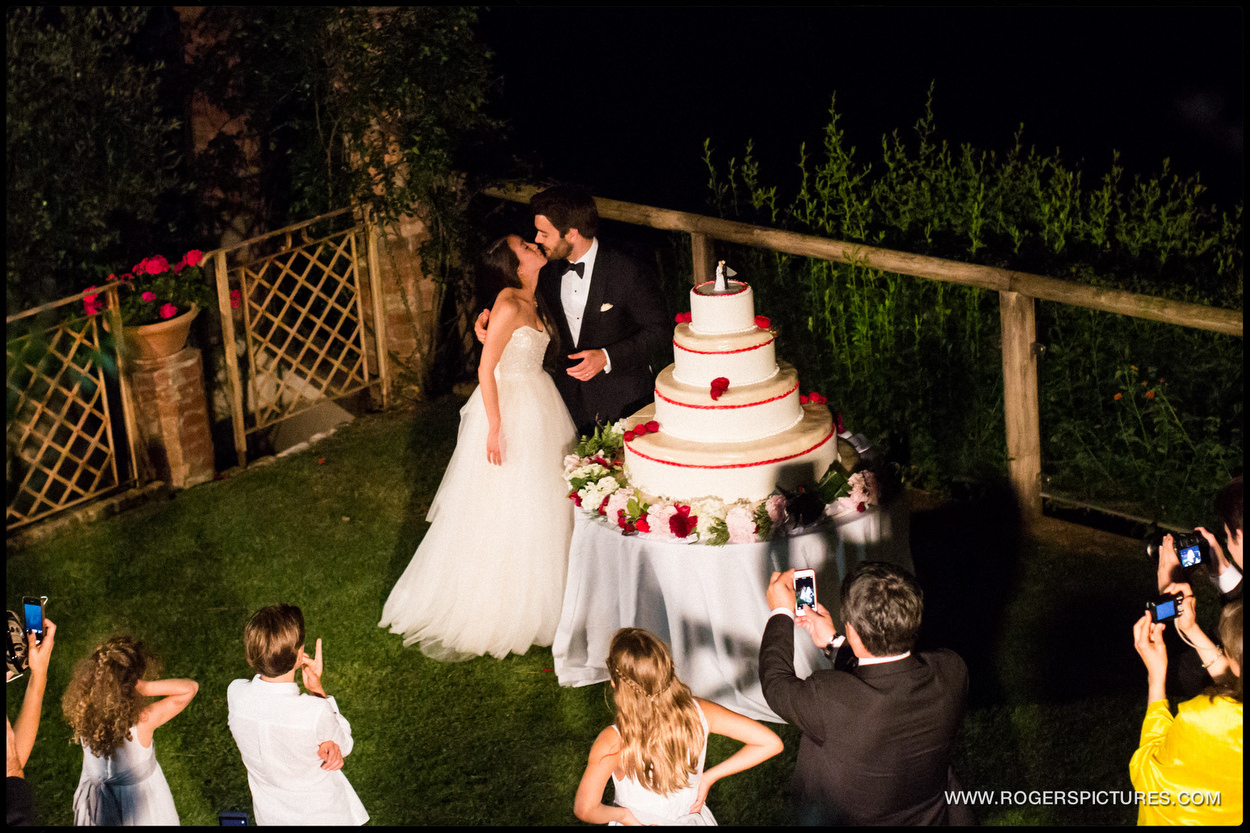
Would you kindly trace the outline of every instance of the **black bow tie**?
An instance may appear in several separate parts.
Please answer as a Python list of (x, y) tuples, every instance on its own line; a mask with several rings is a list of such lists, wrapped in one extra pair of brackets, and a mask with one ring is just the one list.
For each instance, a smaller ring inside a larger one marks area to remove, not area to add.
[(566, 262), (564, 269), (564, 273), (572, 271), (576, 272), (578, 277), (580, 278), (584, 277), (585, 263), (580, 262), (575, 264)]

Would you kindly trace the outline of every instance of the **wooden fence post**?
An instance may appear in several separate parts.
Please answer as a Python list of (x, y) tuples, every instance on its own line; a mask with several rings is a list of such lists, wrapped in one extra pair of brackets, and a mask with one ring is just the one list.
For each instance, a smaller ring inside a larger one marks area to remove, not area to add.
[(693, 283), (697, 285), (712, 280), (714, 276), (712, 268), (713, 256), (712, 240), (708, 235), (695, 232), (691, 235), (693, 266)]
[[(244, 426), (244, 409), (232, 308), (229, 295), (227, 258), (225, 250), (217, 250), (214, 254), (214, 275), (223, 331), (222, 339), (228, 379), (230, 384), (232, 421), (234, 440), (239, 467), (246, 467), (246, 436)], [(240, 287), (244, 306), (248, 303), (244, 279)]]
[(1037, 367), (1035, 299), (1031, 296), (1009, 291), (999, 291), (1004, 385), (1004, 405), (1009, 477), (1015, 490), (1020, 507), (1026, 519), (1038, 517), (1042, 514), (1041, 483), (1041, 450)]

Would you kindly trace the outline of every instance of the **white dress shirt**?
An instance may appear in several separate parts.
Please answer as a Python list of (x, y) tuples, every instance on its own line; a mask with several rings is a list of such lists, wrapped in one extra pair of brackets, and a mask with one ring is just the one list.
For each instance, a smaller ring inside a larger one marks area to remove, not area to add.
[(228, 689), (229, 725), (246, 767), (253, 800), (253, 811), (257, 825), (362, 825), (370, 818), (342, 770), (325, 771), (317, 749), (326, 740), (337, 742), (345, 758), (354, 747), (349, 723), (338, 711), (335, 700), (301, 693), (296, 683), (266, 682), (258, 675), (250, 680), (233, 680)]
[[(561, 279), (560, 300), (572, 336), (575, 350), (579, 340), (581, 327), (589, 294), (598, 248), (598, 239), (594, 238), (588, 251), (576, 261), (569, 261), (570, 265), (578, 263), (584, 264), (584, 274), (579, 277), (576, 272), (570, 271), (565, 272)], [(610, 357), (603, 372), (610, 372), (611, 367)], [(606, 358), (608, 352), (604, 350)]]

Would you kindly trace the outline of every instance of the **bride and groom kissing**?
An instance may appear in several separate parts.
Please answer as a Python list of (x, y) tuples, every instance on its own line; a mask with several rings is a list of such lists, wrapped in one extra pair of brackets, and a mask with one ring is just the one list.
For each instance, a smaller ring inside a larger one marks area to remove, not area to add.
[(479, 385), (462, 409), (457, 446), (426, 517), (431, 526), (385, 604), (380, 624), (438, 660), (456, 660), (489, 654), (500, 658), (552, 643), (560, 615), (574, 511), (566, 497), (562, 463), (581, 435), (636, 411), (651, 400), (655, 377), (648, 360), (669, 340), (671, 324), (654, 273), (621, 251), (599, 243), (597, 209), (589, 191), (574, 185), (558, 185), (535, 194), (530, 203), (536, 232), (534, 244), (512, 234), (491, 244), (479, 266), (479, 277), (503, 287), (490, 310), (482, 312), (474, 328), (484, 345), (478, 371)]

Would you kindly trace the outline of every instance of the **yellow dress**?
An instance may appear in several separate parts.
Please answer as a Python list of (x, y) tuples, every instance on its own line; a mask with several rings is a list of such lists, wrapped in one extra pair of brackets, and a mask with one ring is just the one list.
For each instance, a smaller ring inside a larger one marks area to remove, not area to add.
[(1230, 698), (1200, 695), (1179, 705), (1176, 717), (1172, 716), (1166, 698), (1149, 704), (1142, 729), (1140, 745), (1130, 763), (1131, 782), (1140, 795), (1138, 825), (1182, 824), (1191, 825), (1241, 825), (1243, 816), (1243, 704)]

